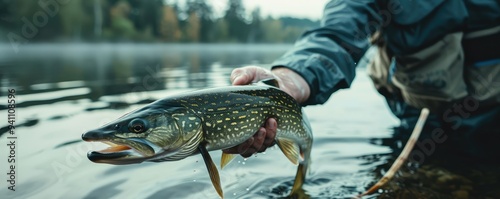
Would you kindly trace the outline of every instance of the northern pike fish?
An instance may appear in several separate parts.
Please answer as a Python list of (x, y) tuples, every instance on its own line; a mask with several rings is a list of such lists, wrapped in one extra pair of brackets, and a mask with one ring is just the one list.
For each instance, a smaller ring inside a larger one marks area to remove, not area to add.
[[(99, 151), (90, 151), (87, 155), (90, 160), (97, 163), (118, 164), (116, 165), (139, 163), (146, 161), (156, 162), (180, 160), (192, 155), (200, 153), (204, 159), (211, 181), (219, 196), (223, 197), (218, 170), (207, 151), (226, 149), (241, 144), (253, 136), (268, 118), (274, 118), (279, 122), (275, 141), (287, 158), (298, 167), (291, 195), (301, 189), (309, 163), (312, 144), (312, 133), (310, 125), (300, 106), (290, 95), (267, 82), (271, 85), (259, 84), (240, 86), (232, 86), (200, 90), (171, 96), (154, 102), (127, 114), (95, 130), (88, 131), (81, 136), (84, 141), (96, 141), (108, 144), (109, 148)], [(236, 156), (232, 154), (222, 153), (221, 168), (225, 166)]]

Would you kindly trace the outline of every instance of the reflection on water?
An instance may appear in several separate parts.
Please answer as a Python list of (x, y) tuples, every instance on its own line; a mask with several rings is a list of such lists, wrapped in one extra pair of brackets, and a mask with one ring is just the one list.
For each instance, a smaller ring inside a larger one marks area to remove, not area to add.
[[(15, 88), (18, 94), (16, 128), (18, 137), (17, 192), (11, 192), (4, 187), (0, 187), (0, 195), (10, 198), (219, 198), (211, 185), (201, 156), (192, 156), (180, 161), (118, 166), (91, 163), (86, 157), (86, 151), (104, 148), (104, 144), (80, 142), (80, 135), (87, 130), (95, 128), (120, 116), (126, 112), (171, 94), (193, 89), (229, 85), (229, 73), (235, 67), (251, 64), (264, 65), (270, 63), (288, 49), (287, 45), (143, 45), (46, 45), (24, 46), (18, 54), (10, 52), (9, 46), (0, 46), (0, 97), (5, 97), (7, 88)], [(400, 141), (392, 139), (393, 127), (399, 123), (389, 112), (384, 101), (374, 90), (363, 68), (357, 70), (358, 75), (351, 89), (338, 92), (325, 105), (305, 107), (314, 132), (314, 142), (311, 168), (304, 186), (304, 196), (312, 198), (350, 198), (362, 192), (375, 181), (387, 170), (402, 146)], [(226, 198), (271, 198), (284, 197), (290, 190), (296, 169), (275, 146), (263, 153), (247, 159), (239, 157), (219, 173)], [(411, 196), (416, 197), (435, 194), (441, 190), (440, 197), (447, 193), (438, 188), (429, 191), (418, 184), (427, 178), (410, 176), (427, 176), (432, 184), (444, 175), (433, 174), (449, 172), (431, 167), (425, 170), (418, 170), (421, 175), (410, 175), (416, 173), (409, 166), (389, 188), (395, 192), (385, 192), (377, 196), (408, 196), (406, 192), (397, 191), (409, 187), (415, 190)], [(212, 156), (215, 162), (220, 161), (220, 152), (213, 151)], [(0, 110), (6, 110), (6, 100), (0, 100)], [(463, 191), (477, 186), (463, 183)], [(4, 134), (7, 130), (4, 122), (0, 128), (0, 134)], [(0, 171), (6, 171), (5, 164), (0, 164)], [(6, 158), (7, 152), (2, 149), (0, 155)], [(6, 142), (5, 135), (1, 135), (1, 144)], [(460, 178), (451, 174), (447, 176), (454, 180)], [(479, 196), (497, 196), (492, 193)]]
[[(17, 53), (13, 53), (8, 45), (0, 45), (0, 68), (1, 74), (0, 95), (5, 96), (8, 89), (15, 88), (17, 94), (23, 96), (16, 103), (18, 108), (49, 104), (66, 101), (90, 100), (94, 101), (85, 110), (90, 111), (104, 109), (114, 109), (127, 107), (132, 104), (146, 104), (160, 98), (168, 91), (181, 91), (187, 89), (223, 86), (229, 84), (228, 77), (232, 69), (243, 64), (263, 64), (270, 63), (288, 49), (290, 45), (196, 45), (110, 45), (104, 44), (58, 45), (37, 45), (25, 46)], [(31, 126), (38, 118), (24, 117), (18, 121), (18, 126)], [(60, 119), (68, 116), (55, 114), (46, 119)], [(0, 101), (0, 110), (6, 109), (7, 101)], [(0, 135), (7, 131), (7, 127), (1, 127)]]
[[(70, 46), (69, 45), (40, 45), (26, 46), (19, 53), (12, 53), (8, 45), (0, 46), (0, 51), (3, 55), (0, 59), (0, 66), (2, 70), (2, 93), (7, 86), (16, 88), (22, 94), (31, 94), (65, 90), (61, 93), (54, 93), (53, 96), (76, 96), (96, 100), (105, 95), (109, 95), (136, 92), (170, 89), (199, 88), (225, 85), (229, 82), (224, 78), (231, 69), (242, 64), (258, 64), (269, 63), (285, 51), (290, 45), (252, 45), (248, 46), (232, 45), (112, 45), (101, 44), (99, 45), (85, 44)], [(64, 89), (83, 88), (90, 88), (89, 94), (82, 90), (74, 91), (79, 93), (70, 93)], [(45, 99), (44, 95), (34, 95), (30, 102)]]

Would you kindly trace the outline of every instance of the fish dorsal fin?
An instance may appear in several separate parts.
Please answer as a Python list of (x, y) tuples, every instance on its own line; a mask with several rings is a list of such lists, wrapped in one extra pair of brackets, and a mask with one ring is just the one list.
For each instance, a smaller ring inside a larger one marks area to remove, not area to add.
[(269, 79), (264, 79), (258, 82), (260, 83), (271, 86), (279, 88), (279, 84), (277, 80), (274, 78), (267, 78)]
[(221, 187), (220, 178), (218, 171), (207, 150), (205, 146), (204, 145), (200, 145), (199, 144), (198, 149), (204, 160), (206, 166), (212, 183), (215, 189), (220, 197), (223, 198), (223, 192)]
[(279, 147), (284, 154), (294, 165), (298, 165), (299, 161), (300, 150), (298, 144), (296, 143), (292, 140), (284, 138), (277, 138), (276, 140)]
[(236, 156), (236, 154), (231, 154), (223, 152), (222, 153), (220, 166), (221, 168), (222, 169), (232, 161)]

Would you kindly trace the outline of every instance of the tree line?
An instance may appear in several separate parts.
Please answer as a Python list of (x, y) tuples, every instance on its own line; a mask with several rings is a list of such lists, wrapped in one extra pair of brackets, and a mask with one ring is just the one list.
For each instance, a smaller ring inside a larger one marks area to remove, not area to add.
[(211, 5), (206, 0), (185, 0), (182, 5), (177, 1), (166, 3), (162, 0), (50, 0), (28, 1), (5, 0), (0, 3), (0, 34), (3, 36), (0, 41), (8, 41), (14, 39), (23, 39), (35, 42), (81, 41), (90, 42), (108, 41), (113, 42), (165, 42), (188, 43), (194, 42), (209, 43), (233, 42), (238, 43), (275, 43), (294, 42), (305, 30), (319, 26), (319, 21), (289, 17), (274, 18), (262, 16), (259, 9), (252, 10), (251, 14), (247, 14), (246, 10), (241, 0), (227, 0), (227, 8), (222, 16), (216, 16)]

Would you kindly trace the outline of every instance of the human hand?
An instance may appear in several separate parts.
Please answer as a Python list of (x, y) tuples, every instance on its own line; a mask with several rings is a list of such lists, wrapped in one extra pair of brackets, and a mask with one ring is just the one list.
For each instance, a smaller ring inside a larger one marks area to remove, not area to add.
[(223, 150), (225, 153), (238, 154), (246, 158), (258, 152), (263, 152), (269, 147), (273, 145), (277, 130), (277, 123), (275, 118), (269, 118), (263, 127), (260, 127), (256, 134), (243, 143), (228, 149)]
[[(299, 103), (307, 100), (310, 91), (309, 87), (305, 81), (301, 76), (289, 69), (285, 68), (276, 68), (271, 71), (257, 66), (247, 66), (245, 67), (234, 69), (231, 75), (231, 81), (233, 85), (244, 85), (257, 82), (264, 79), (274, 78), (278, 82), (280, 89), (286, 92), (296, 99)], [(256, 134), (245, 142), (231, 148), (223, 150), (226, 153), (239, 154), (244, 157), (248, 157), (258, 152), (264, 152), (268, 147), (273, 146), (277, 130), (277, 123), (275, 118), (269, 118), (263, 126), (259, 128)]]
[(255, 66), (247, 66), (245, 67), (237, 68), (233, 70), (230, 78), (233, 85), (244, 85), (253, 83), (257, 82), (261, 80), (273, 78), (278, 82), (279, 88), (287, 93), (293, 97), (297, 102), (301, 103), (305, 102), (309, 98), (310, 92), (309, 86), (306, 82), (300, 75), (289, 69), (284, 67), (275, 68), (272, 71), (261, 67)]

